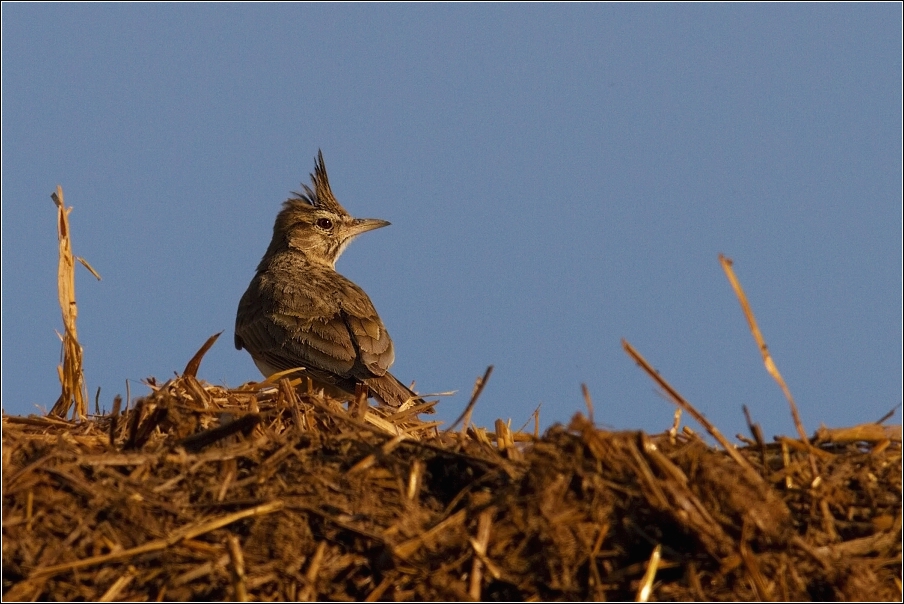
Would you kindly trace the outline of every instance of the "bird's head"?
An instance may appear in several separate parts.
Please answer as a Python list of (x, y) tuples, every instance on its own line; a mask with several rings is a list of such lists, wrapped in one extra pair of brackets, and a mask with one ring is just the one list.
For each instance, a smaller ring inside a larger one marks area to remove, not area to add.
[(309, 261), (334, 267), (337, 260), (351, 240), (362, 233), (389, 225), (388, 221), (377, 219), (355, 219), (339, 203), (331, 191), (322, 155), (319, 151), (314, 172), (311, 176), (313, 188), (303, 183), (304, 193), (294, 193), (284, 204), (276, 219), (273, 236), (265, 258), (288, 249), (302, 252)]

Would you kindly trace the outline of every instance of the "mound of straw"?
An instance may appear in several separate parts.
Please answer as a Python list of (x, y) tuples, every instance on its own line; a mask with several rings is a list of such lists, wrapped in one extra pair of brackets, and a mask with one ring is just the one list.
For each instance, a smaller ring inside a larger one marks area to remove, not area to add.
[[(415, 414), (367, 407), (362, 414), (290, 380), (229, 390), (184, 375), (159, 386), (127, 412), (73, 422), (47, 417), (3, 417), (3, 594), (5, 600), (634, 600), (898, 600), (901, 594), (901, 433), (875, 424), (843, 435), (827, 433), (805, 444), (793, 439), (736, 449), (754, 472), (743, 472), (731, 456), (710, 446), (688, 429), (658, 436), (600, 430), (581, 415), (538, 438), (518, 432), (491, 433), (476, 427), (444, 433)], [(811, 458), (820, 472), (811, 476)]]

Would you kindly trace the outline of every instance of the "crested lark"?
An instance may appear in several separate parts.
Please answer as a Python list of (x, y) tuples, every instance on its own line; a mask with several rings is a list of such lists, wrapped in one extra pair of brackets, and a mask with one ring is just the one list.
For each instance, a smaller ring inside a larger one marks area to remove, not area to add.
[(370, 395), (389, 405), (397, 406), (417, 396), (387, 371), (394, 360), (393, 344), (369, 297), (360, 287), (335, 271), (335, 263), (347, 245), (359, 234), (389, 225), (387, 221), (376, 219), (354, 219), (338, 202), (331, 191), (321, 151), (318, 155), (312, 180), (313, 188), (303, 184), (305, 194), (294, 193), (284, 204), (276, 219), (271, 242), (238, 306), (235, 330), (236, 349), (246, 349), (264, 376), (292, 368), (303, 368), (317, 387), (346, 399), (355, 394), (357, 384), (365, 385)]

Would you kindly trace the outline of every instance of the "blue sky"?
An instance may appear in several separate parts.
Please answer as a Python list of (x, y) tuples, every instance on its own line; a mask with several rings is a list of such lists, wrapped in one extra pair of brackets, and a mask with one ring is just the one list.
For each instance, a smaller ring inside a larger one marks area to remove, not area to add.
[(588, 384), (600, 425), (660, 432), (671, 423), (672, 407), (620, 348), (625, 337), (685, 396), (726, 433), (746, 432), (741, 406), (747, 405), (768, 436), (795, 432), (785, 399), (766, 371), (716, 256), (731, 256), (776, 362), (796, 398), (806, 430), (873, 421), (902, 402), (902, 52), (900, 4), (600, 4), (594, 5), (2, 4), (2, 404), (6, 413), (27, 414), (56, 401), (59, 357), (55, 214), (49, 195), (59, 183), (72, 207), (73, 250), (100, 271), (102, 282), (79, 269), (76, 286), (88, 389), (108, 410), (129, 379), (133, 397), (147, 392), (140, 379), (172, 377), (212, 333), (226, 330), (201, 367), (200, 378), (233, 387), (259, 376), (249, 357), (231, 346), (235, 309), (268, 243), (279, 204), (309, 176), (318, 147), (323, 150), (335, 194), (354, 216), (387, 219), (393, 226), (360, 237), (346, 251), (337, 269), (367, 290), (396, 343), (395, 375), (424, 392), (459, 390), (440, 404), (439, 418), (451, 422), (465, 405), (475, 379), (492, 363), (496, 369), (475, 411), (475, 422), (489, 426), (500, 417), (519, 427), (540, 403), (543, 427), (584, 410), (579, 384)]

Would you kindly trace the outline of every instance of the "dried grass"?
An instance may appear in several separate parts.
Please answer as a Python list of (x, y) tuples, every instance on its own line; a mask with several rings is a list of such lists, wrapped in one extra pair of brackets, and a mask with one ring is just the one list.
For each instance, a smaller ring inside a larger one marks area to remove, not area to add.
[(687, 431), (660, 435), (599, 430), (581, 415), (536, 439), (524, 433), (491, 433), (473, 427), (466, 433), (437, 431), (435, 423), (371, 406), (361, 420), (342, 404), (292, 383), (224, 389), (184, 375), (158, 386), (127, 412), (70, 423), (50, 418), (3, 417), (4, 599), (249, 600), (573, 600), (607, 599), (714, 600), (788, 599), (897, 600), (901, 594), (901, 437), (899, 427), (862, 427), (855, 442), (832, 440), (825, 430), (811, 447), (818, 452), (819, 480), (810, 478), (810, 448), (790, 439), (736, 450), (756, 473), (750, 478), (731, 457)]
[(70, 408), (74, 408), (74, 414), (81, 418), (87, 414), (87, 396), (82, 365), (83, 350), (78, 341), (76, 324), (77, 316), (77, 308), (75, 296), (75, 260), (80, 261), (97, 279), (101, 278), (84, 259), (74, 257), (71, 247), (70, 230), (68, 217), (73, 208), (65, 206), (62, 187), (58, 186), (51, 197), (57, 207), (57, 226), (59, 246), (58, 285), (58, 293), (64, 327), (64, 333), (59, 335), (62, 342), (62, 361), (58, 371), (62, 392), (52, 409), (51, 414), (57, 417), (67, 417)]

